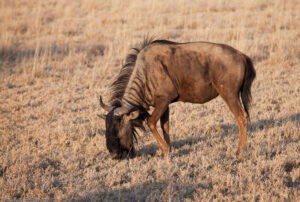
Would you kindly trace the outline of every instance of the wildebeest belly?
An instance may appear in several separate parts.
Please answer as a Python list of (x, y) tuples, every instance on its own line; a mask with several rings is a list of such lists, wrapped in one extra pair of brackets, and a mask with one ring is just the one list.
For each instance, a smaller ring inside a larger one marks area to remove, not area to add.
[(178, 90), (179, 96), (178, 101), (188, 102), (193, 103), (204, 103), (209, 101), (213, 99), (218, 96), (218, 92), (216, 90), (213, 86), (211, 82), (197, 81), (190, 81), (188, 82), (183, 82), (179, 88)]

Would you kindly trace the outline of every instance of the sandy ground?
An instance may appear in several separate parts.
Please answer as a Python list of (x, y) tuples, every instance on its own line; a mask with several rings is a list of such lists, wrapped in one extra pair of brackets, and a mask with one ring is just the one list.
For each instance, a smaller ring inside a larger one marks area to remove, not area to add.
[[(295, 0), (261, 1), (188, 1), (180, 0), (168, 1), (106, 0), (98, 1), (90, 0), (82, 1), (60, 0), (44, 1), (24, 0), (0, 1), (0, 201), (34, 199), (88, 201), (299, 201), (300, 173), (300, 27), (300, 2)], [(159, 158), (157, 142), (149, 131), (139, 133), (136, 159), (117, 161), (110, 158), (105, 146), (105, 123), (97, 116), (105, 112), (99, 107), (98, 96), (102, 94), (106, 102), (110, 97), (110, 85), (117, 75), (130, 48), (146, 36), (154, 36), (181, 42), (198, 40), (226, 43), (247, 54), (253, 59), (257, 75), (252, 88), (253, 102), (250, 114), (252, 121), (248, 128), (248, 154), (240, 161), (235, 156), (238, 137), (238, 129), (233, 115), (220, 97), (204, 105), (183, 103), (171, 104), (170, 125), (172, 152), (168, 157)]]

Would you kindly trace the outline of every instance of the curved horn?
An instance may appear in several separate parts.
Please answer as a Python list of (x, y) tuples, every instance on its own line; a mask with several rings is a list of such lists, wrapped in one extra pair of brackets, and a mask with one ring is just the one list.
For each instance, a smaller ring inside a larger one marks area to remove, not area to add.
[(99, 101), (100, 105), (104, 110), (109, 111), (110, 110), (109, 106), (104, 104), (102, 98), (102, 96), (100, 96)]

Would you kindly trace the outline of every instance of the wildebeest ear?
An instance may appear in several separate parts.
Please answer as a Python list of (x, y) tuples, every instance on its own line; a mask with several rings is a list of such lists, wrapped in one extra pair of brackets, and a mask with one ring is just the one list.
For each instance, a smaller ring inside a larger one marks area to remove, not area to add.
[(117, 116), (122, 116), (124, 114), (128, 113), (128, 110), (123, 107), (119, 107), (114, 110), (114, 115)]
[(128, 120), (133, 120), (139, 117), (139, 110), (134, 111), (130, 112), (127, 116), (126, 114)]

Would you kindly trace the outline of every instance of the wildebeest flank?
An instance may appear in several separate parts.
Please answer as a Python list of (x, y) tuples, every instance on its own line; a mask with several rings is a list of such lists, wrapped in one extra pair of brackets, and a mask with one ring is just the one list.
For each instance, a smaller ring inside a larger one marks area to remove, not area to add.
[[(109, 111), (106, 117), (106, 141), (107, 147), (113, 158), (121, 158), (127, 155), (134, 156), (134, 151), (133, 140), (135, 136), (135, 127), (142, 127), (142, 122), (147, 120), (147, 124), (157, 141), (163, 154), (167, 153), (170, 146), (169, 129), (169, 104), (173, 102), (180, 101), (194, 103), (204, 103), (209, 101), (220, 95), (224, 100), (234, 115), (237, 121), (239, 130), (239, 138), (237, 155), (246, 150), (247, 126), (247, 118), (249, 114), (248, 110), (251, 99), (251, 86), (256, 74), (251, 61), (249, 57), (237, 50), (227, 45), (203, 42), (177, 43), (165, 40), (148, 41), (146, 39), (141, 47), (133, 49), (135, 52), (127, 56), (126, 64), (122, 68), (120, 74), (117, 79), (112, 85), (113, 91), (113, 95), (110, 101), (110, 106), (105, 106), (100, 96), (100, 105)], [(156, 123), (160, 119), (164, 139), (161, 137), (156, 128)], [(150, 116), (148, 112), (150, 105), (155, 108)]]

